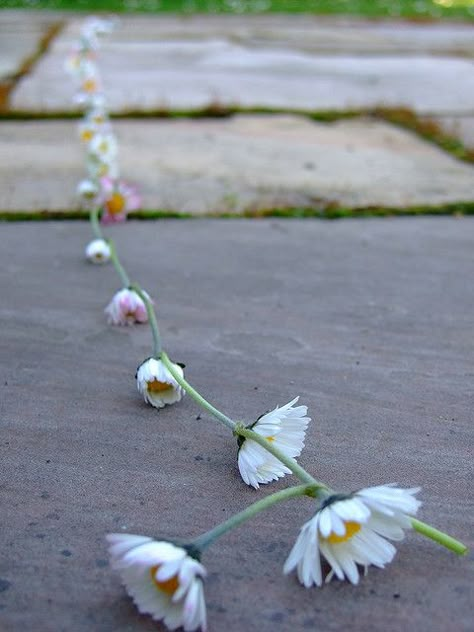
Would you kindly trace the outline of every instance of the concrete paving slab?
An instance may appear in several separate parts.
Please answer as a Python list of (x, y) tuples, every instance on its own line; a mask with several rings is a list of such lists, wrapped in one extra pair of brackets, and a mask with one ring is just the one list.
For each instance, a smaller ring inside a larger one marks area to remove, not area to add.
[[(165, 345), (172, 357), (187, 363), (187, 378), (227, 413), (247, 421), (299, 394), (313, 417), (301, 463), (342, 491), (390, 481), (423, 487), (420, 517), (472, 544), (472, 330), (473, 297), (465, 282), (473, 276), (473, 219), (429, 218), (333, 222), (307, 221), (167, 221), (129, 224), (111, 231), (128, 269), (156, 298)], [(170, 537), (193, 537), (259, 498), (290, 483), (289, 479), (254, 493), (238, 479), (235, 441), (187, 398), (178, 405), (159, 412), (140, 401), (133, 379), (134, 370), (151, 349), (147, 327), (119, 329), (107, 327), (101, 310), (119, 284), (111, 268), (93, 268), (81, 262), (81, 252), (90, 235), (87, 223), (4, 224), (0, 231), (0, 281), (2, 290), (0, 375), (2, 434), (2, 548), (0, 618), (2, 631), (118, 632), (163, 629), (146, 617), (140, 617), (108, 566), (104, 536), (110, 530)], [(398, 632), (402, 629), (467, 632), (472, 629), (472, 558), (460, 558), (411, 533), (386, 571), (372, 568), (358, 587), (335, 582), (319, 590), (304, 590), (294, 578), (282, 577), (282, 565), (301, 525), (314, 511), (311, 502), (291, 502), (254, 519), (220, 541), (203, 559), (209, 573), (206, 588), (210, 630), (264, 632), (306, 630)]]
[[(154, 120), (115, 121), (114, 126), (120, 142), (120, 161), (123, 177), (137, 185), (143, 196), (143, 207), (197, 214), (283, 207), (313, 207), (333, 203), (354, 207), (375, 205), (399, 207), (420, 204), (438, 204), (471, 200), (474, 188), (474, 169), (454, 159), (437, 148), (398, 128), (377, 122), (362, 120), (348, 120), (330, 124), (315, 123), (303, 117), (241, 115), (226, 119), (158, 121)], [(79, 208), (75, 192), (78, 181), (85, 175), (83, 150), (78, 141), (74, 121), (3, 122), (0, 146), (0, 186), (2, 194), (1, 210), (69, 210)]]
[[(170, 19), (152, 18), (132, 19), (124, 18), (114, 34), (105, 42), (99, 59), (111, 111), (205, 108), (216, 104), (228, 106), (345, 110), (355, 108), (391, 107), (406, 106), (425, 114), (473, 113), (474, 78), (471, 59), (455, 56), (461, 53), (471, 56), (474, 27), (459, 25), (459, 33), (453, 25), (432, 27), (410, 26), (397, 28), (388, 24), (376, 25), (330, 22), (300, 17), (296, 20), (282, 18), (221, 16), (217, 18)], [(80, 22), (72, 22), (29, 77), (20, 82), (11, 96), (11, 109), (41, 112), (67, 111), (75, 108), (72, 101), (73, 85), (64, 75), (63, 61), (73, 42), (77, 40)], [(428, 55), (433, 50), (438, 51), (435, 57)], [(458, 96), (462, 85), (462, 99)]]
[(19, 72), (26, 60), (36, 53), (41, 41), (50, 30), (59, 20), (59, 14), (46, 12), (47, 13), (34, 12), (31, 16), (27, 13), (16, 11), (1, 11), (0, 16), (0, 81), (7, 79)]
[[(121, 16), (115, 32), (104, 41), (106, 47), (115, 44), (149, 43), (180, 40), (193, 41), (224, 39), (250, 47), (289, 47), (306, 52), (343, 54), (348, 53), (382, 53), (474, 56), (474, 25), (467, 23), (446, 21), (428, 24), (420, 24), (398, 20), (368, 20), (353, 18), (304, 15), (268, 15), (197, 15), (183, 16), (161, 15), (157, 17), (146, 15), (133, 15)], [(67, 50), (80, 36), (81, 19), (69, 20), (60, 40), (56, 41), (55, 48)]]

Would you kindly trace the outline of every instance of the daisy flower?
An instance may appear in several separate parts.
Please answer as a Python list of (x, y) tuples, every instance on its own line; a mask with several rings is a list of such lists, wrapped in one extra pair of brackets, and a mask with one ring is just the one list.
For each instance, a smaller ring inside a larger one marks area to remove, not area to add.
[(95, 49), (99, 48), (99, 38), (98, 36), (111, 33), (115, 27), (116, 21), (111, 19), (106, 19), (91, 17), (85, 21), (81, 29), (81, 36), (84, 43), (88, 48)]
[(145, 304), (139, 295), (135, 291), (128, 288), (123, 288), (114, 295), (111, 301), (105, 309), (109, 324), (118, 325), (130, 325), (134, 323), (145, 323), (149, 320)]
[[(287, 456), (293, 458), (299, 456), (304, 446), (305, 433), (310, 419), (307, 415), (307, 406), (295, 406), (299, 399), (297, 397), (283, 407), (278, 407), (259, 418), (250, 428), (255, 432), (264, 437), (275, 447), (279, 449)], [(264, 484), (282, 477), (292, 472), (276, 458), (257, 443), (251, 439), (246, 439), (239, 438), (238, 466), (240, 473), (245, 483), (257, 489), (260, 484)]]
[(74, 77), (79, 77), (85, 75), (90, 67), (94, 59), (93, 53), (81, 47), (77, 47), (71, 52), (66, 59), (64, 66), (67, 73)]
[(101, 131), (99, 127), (93, 123), (86, 120), (79, 124), (79, 137), (82, 142), (86, 144), (91, 142), (95, 135)]
[(96, 183), (89, 179), (85, 179), (78, 183), (77, 190), (77, 194), (87, 206), (88, 205), (95, 203), (97, 196), (99, 192), (99, 188)]
[(99, 126), (109, 126), (110, 124), (108, 113), (104, 105), (96, 104), (91, 109), (86, 116), (86, 120), (91, 124)]
[(85, 250), (85, 255), (88, 260), (92, 263), (98, 264), (102, 264), (108, 262), (111, 255), (111, 251), (109, 246), (105, 240), (101, 239), (95, 239), (88, 244)]
[(325, 500), (312, 519), (305, 523), (283, 567), (286, 574), (296, 568), (299, 581), (307, 588), (314, 584), (321, 586), (323, 582), (323, 575), (321, 565), (321, 556), (327, 561), (332, 569), (326, 577), (326, 582), (331, 580), (334, 575), (341, 580), (347, 578), (353, 585), (359, 582), (359, 565), (366, 570), (370, 564), (382, 568), (393, 559), (397, 549), (387, 540), (403, 540), (404, 530), (412, 527), (410, 517), (415, 515), (421, 503), (414, 496), (420, 488), (402, 489), (392, 485), (382, 485), (376, 487), (366, 488), (348, 495), (332, 495)]
[(90, 143), (97, 134), (104, 136), (111, 133), (111, 126), (106, 112), (100, 108), (95, 108), (86, 115), (84, 119), (79, 125), (79, 134), (80, 140), (86, 144)]
[(124, 221), (129, 211), (140, 209), (141, 201), (140, 196), (134, 187), (129, 185), (122, 181), (115, 181), (111, 178), (105, 176), (101, 181), (102, 205), (104, 209), (104, 213), (102, 217), (102, 222), (106, 224)]
[(122, 582), (127, 592), (132, 598), (140, 613), (151, 615), (154, 620), (162, 621), (171, 631), (181, 627), (187, 632), (192, 632), (200, 629), (206, 631), (206, 611), (203, 582), (207, 570), (183, 548), (166, 541), (159, 541), (145, 536), (115, 533), (105, 536), (108, 542), (112, 568), (120, 574)]
[(94, 180), (100, 179), (106, 177), (112, 179), (112, 181), (116, 181), (119, 176), (119, 170), (118, 161), (115, 157), (105, 160), (98, 156), (88, 152), (86, 159), (86, 167), (90, 178)]
[[(138, 368), (136, 373), (137, 387), (139, 392), (143, 395), (146, 402), (157, 408), (161, 408), (174, 403), (180, 401), (186, 391), (179, 385), (162, 362), (154, 358), (149, 358), (142, 363)], [(184, 374), (183, 367), (178, 364), (174, 364), (174, 368), (179, 375), (183, 378)]]
[(97, 159), (107, 162), (115, 160), (118, 154), (118, 145), (115, 137), (113, 133), (110, 132), (106, 133), (97, 133), (91, 141), (89, 148), (89, 153)]

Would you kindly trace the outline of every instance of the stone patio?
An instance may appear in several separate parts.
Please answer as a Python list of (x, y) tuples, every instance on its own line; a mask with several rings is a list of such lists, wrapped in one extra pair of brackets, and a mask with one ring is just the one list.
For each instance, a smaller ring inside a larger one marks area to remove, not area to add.
[[(155, 298), (165, 346), (173, 359), (187, 363), (187, 379), (230, 416), (250, 422), (267, 410), (300, 395), (313, 417), (300, 463), (341, 491), (393, 481), (403, 486), (421, 485), (421, 518), (472, 545), (472, 338), (473, 217), (328, 221), (311, 220), (217, 220), (133, 222), (108, 229), (130, 274)], [(137, 365), (150, 354), (150, 329), (108, 327), (102, 310), (120, 284), (112, 268), (85, 265), (81, 252), (91, 236), (87, 222), (3, 223), (0, 232), (1, 341), (0, 368), (0, 416), (5, 428), (0, 446), (4, 477), (0, 489), (3, 522), (0, 573), (0, 630), (7, 632), (127, 632), (165, 629), (137, 612), (108, 565), (104, 534), (114, 531), (190, 539), (272, 491), (295, 482), (289, 478), (255, 492), (241, 483), (236, 466), (236, 441), (188, 399), (158, 412), (139, 399), (133, 377)], [(318, 110), (403, 104), (458, 127), (461, 138), (472, 145), (474, 28), (470, 25), (317, 19), (304, 16), (149, 18), (127, 17), (105, 42), (100, 58), (113, 110), (204, 107), (219, 104)], [(473, 201), (473, 168), (403, 130), (365, 117), (322, 125), (303, 115), (277, 114), (196, 120), (116, 119), (123, 177), (138, 184), (146, 207), (199, 215), (291, 206), (419, 206)], [(472, 628), (473, 556), (459, 558), (412, 533), (401, 543), (395, 561), (384, 571), (371, 568), (358, 587), (336, 582), (319, 590), (306, 590), (282, 574), (282, 565), (301, 526), (315, 509), (309, 500), (279, 506), (225, 537), (203, 557), (209, 574), (205, 587), (210, 631), (244, 632), (359, 631), (470, 632)], [(85, 173), (74, 120), (35, 120), (36, 116), (71, 109), (73, 89), (63, 71), (63, 59), (77, 36), (79, 21), (75, 14), (0, 12), (0, 79), (14, 77), (54, 23), (65, 24), (48, 51), (10, 93), (10, 115), (24, 111), (31, 121), (0, 121), (0, 213), (76, 210), (75, 186)]]
[[(226, 119), (164, 121), (159, 119), (114, 121), (121, 148), (122, 177), (139, 185), (145, 209), (202, 214), (217, 214), (294, 207), (317, 208), (340, 205), (351, 208), (429, 206), (472, 201), (474, 170), (408, 132), (364, 117), (329, 124), (315, 123), (303, 115), (306, 110), (338, 110), (405, 105), (422, 115), (429, 114), (472, 147), (474, 114), (473, 25), (452, 22), (423, 24), (274, 15), (270, 16), (122, 17), (114, 33), (104, 38), (99, 61), (113, 113), (222, 106), (302, 110), (302, 115), (241, 115)], [(76, 211), (75, 185), (84, 176), (83, 157), (73, 122), (32, 120), (25, 122), (1, 121), (0, 158), (1, 212)], [(83, 19), (71, 14), (32, 12), (4, 11), (3, 30), (17, 39), (14, 51), (4, 50), (7, 67), (13, 68), (31, 48), (32, 32), (37, 39), (56, 23), (64, 26), (30, 73), (17, 82), (9, 97), (10, 114), (21, 112), (34, 116), (74, 110), (74, 86), (64, 72), (64, 59), (76, 40)]]
[[(145, 111), (160, 109), (198, 109), (217, 104), (225, 106), (289, 108), (319, 110), (340, 110), (406, 106), (423, 114), (472, 116), (474, 112), (474, 75), (472, 71), (472, 57), (474, 53), (474, 27), (467, 25), (440, 24), (419, 26), (377, 22), (373, 23), (292, 16), (272, 16), (150, 17), (122, 17), (115, 32), (105, 39), (99, 59), (112, 112)], [(81, 20), (70, 17), (64, 30), (30, 76), (21, 81), (11, 96), (11, 109), (36, 112), (70, 111), (75, 108), (71, 98), (74, 86), (65, 78), (63, 66), (65, 56), (77, 39)], [(462, 85), (463, 99), (457, 98)]]
[[(437, 205), (471, 200), (474, 188), (474, 170), (408, 132), (379, 122), (357, 119), (328, 124), (316, 123), (302, 117), (241, 115), (226, 119), (161, 121), (123, 120), (113, 122), (120, 144), (120, 163), (124, 178), (136, 184), (143, 197), (143, 208), (198, 214), (235, 212), (288, 207), (323, 208), (333, 204), (354, 208), (372, 206), (403, 208), (414, 205)], [(79, 202), (75, 195), (77, 182), (85, 176), (83, 150), (79, 144), (75, 121), (29, 121), (25, 122), (3, 122), (0, 143), (0, 187), (2, 194), (1, 211), (58, 211), (79, 209)]]

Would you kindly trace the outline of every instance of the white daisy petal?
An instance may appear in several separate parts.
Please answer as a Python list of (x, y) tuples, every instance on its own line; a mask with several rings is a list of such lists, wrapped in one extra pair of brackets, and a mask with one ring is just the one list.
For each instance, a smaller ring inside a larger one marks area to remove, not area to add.
[[(143, 395), (145, 401), (156, 408), (162, 408), (166, 405), (170, 405), (181, 400), (185, 392), (183, 388), (179, 385), (165, 366), (162, 361), (154, 358), (149, 358), (142, 363), (138, 368), (136, 374), (137, 388), (141, 395)], [(181, 377), (185, 376), (182, 367), (177, 364), (173, 364), (175, 370)]]
[(206, 611), (204, 599), (203, 580), (206, 574), (205, 568), (198, 562), (189, 556), (186, 550), (169, 542), (158, 541), (142, 536), (123, 534), (109, 534), (107, 537), (112, 567), (119, 572), (127, 592), (132, 598), (140, 612), (151, 615), (155, 620), (161, 620), (171, 631), (182, 626), (186, 632), (193, 632), (199, 629), (206, 631)]
[(358, 584), (360, 576), (359, 566), (363, 566), (365, 575), (370, 564), (382, 568), (393, 559), (397, 549), (387, 540), (401, 540), (404, 536), (403, 528), (410, 528), (411, 522), (410, 516), (414, 516), (421, 503), (413, 496), (420, 490), (416, 488), (405, 490), (392, 485), (385, 485), (372, 488), (367, 488), (346, 497), (334, 496), (327, 499), (311, 520), (304, 525), (284, 565), (284, 573), (288, 573), (296, 568), (299, 581), (306, 587), (322, 584), (321, 557), (325, 558), (331, 568), (326, 578), (326, 582), (331, 580), (334, 576), (341, 580), (347, 578), (352, 584)]
[(111, 254), (110, 247), (105, 240), (101, 239), (95, 239), (88, 244), (85, 250), (85, 255), (88, 261), (92, 263), (98, 264), (102, 264), (106, 263), (110, 260)]
[[(252, 427), (253, 431), (265, 438), (288, 457), (295, 458), (300, 455), (304, 445), (305, 434), (310, 418), (306, 416), (308, 407), (304, 406), (293, 407), (297, 402), (299, 398), (297, 397), (283, 407), (278, 407), (262, 416)], [(251, 439), (245, 439), (239, 448), (238, 461), (239, 470), (245, 483), (256, 488), (261, 484), (265, 484), (289, 474), (291, 470), (261, 446)]]

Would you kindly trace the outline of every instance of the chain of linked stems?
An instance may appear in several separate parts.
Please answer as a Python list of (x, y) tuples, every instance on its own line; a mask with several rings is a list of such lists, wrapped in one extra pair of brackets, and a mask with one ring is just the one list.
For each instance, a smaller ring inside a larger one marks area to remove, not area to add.
[[(287, 456), (264, 437), (242, 423), (233, 420), (210, 403), (176, 371), (175, 366), (163, 348), (154, 306), (148, 295), (138, 283), (130, 283), (130, 279), (118, 256), (115, 244), (112, 240), (104, 237), (99, 220), (99, 209), (93, 209), (90, 214), (91, 227), (96, 238), (103, 239), (110, 247), (112, 263), (124, 286), (135, 292), (145, 304), (153, 340), (153, 354), (156, 359), (161, 361), (175, 380), (192, 399), (230, 430), (237, 437), (241, 437), (245, 440), (253, 440), (284, 464), (300, 480), (302, 484), (272, 494), (254, 503), (241, 512), (194, 540), (191, 546), (201, 551), (208, 546), (217, 538), (272, 505), (295, 497), (306, 496), (321, 500), (335, 493), (331, 488), (317, 480), (292, 458)], [(466, 545), (445, 533), (413, 517), (409, 517), (414, 530), (459, 555), (465, 555), (468, 550)]]

